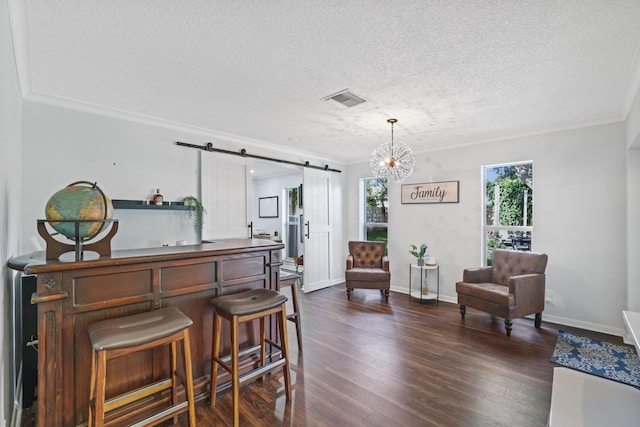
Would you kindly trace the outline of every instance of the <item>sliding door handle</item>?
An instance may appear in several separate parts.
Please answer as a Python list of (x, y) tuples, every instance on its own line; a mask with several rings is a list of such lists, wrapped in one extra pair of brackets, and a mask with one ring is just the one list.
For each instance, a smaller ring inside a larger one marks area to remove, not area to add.
[(305, 236), (308, 240), (310, 238), (310, 234), (309, 229), (310, 231), (310, 225), (309, 221), (306, 221), (305, 224), (306, 231), (305, 232)]

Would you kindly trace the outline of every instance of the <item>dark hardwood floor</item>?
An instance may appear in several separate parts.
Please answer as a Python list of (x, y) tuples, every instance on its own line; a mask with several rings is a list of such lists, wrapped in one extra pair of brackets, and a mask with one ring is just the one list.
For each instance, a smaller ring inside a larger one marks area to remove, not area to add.
[[(254, 426), (542, 426), (546, 425), (550, 404), (553, 364), (549, 361), (555, 345), (558, 326), (543, 321), (541, 330), (534, 328), (532, 319), (515, 319), (512, 337), (506, 337), (503, 321), (469, 308), (463, 324), (457, 305), (441, 302), (437, 305), (410, 302), (408, 295), (392, 292), (388, 304), (383, 302), (377, 290), (357, 290), (348, 302), (343, 285), (301, 295), (304, 352), (298, 354), (293, 324), (289, 323), (293, 386), (292, 401), (286, 403), (281, 375), (270, 376), (267, 381), (247, 385), (241, 391), (241, 426)], [(207, 401), (198, 405), (198, 424), (207, 426), (228, 425), (231, 421), (229, 391), (220, 394), (215, 409), (209, 409)], [(567, 327), (560, 329), (621, 344), (621, 338)], [(187, 426), (186, 420), (181, 419), (181, 426)]]
[[(408, 295), (392, 292), (386, 304), (378, 291), (357, 289), (349, 302), (342, 284), (322, 290), (301, 295), (304, 353), (298, 353), (293, 323), (288, 323), (292, 366), (292, 401), (286, 402), (281, 374), (271, 375), (265, 380), (246, 385), (240, 391), (240, 426), (505, 426), (546, 426), (550, 404), (553, 364), (549, 361), (555, 345), (557, 328), (620, 344), (622, 338), (548, 323), (543, 320), (541, 329), (534, 329), (533, 319), (515, 319), (511, 338), (506, 336), (502, 320), (469, 308), (462, 323), (457, 305), (443, 302), (438, 304), (410, 302)], [(230, 390), (218, 394), (216, 408), (210, 409), (208, 400), (197, 403), (197, 417), (199, 426), (225, 426), (231, 423)], [(186, 416), (180, 416), (180, 426), (188, 426)]]

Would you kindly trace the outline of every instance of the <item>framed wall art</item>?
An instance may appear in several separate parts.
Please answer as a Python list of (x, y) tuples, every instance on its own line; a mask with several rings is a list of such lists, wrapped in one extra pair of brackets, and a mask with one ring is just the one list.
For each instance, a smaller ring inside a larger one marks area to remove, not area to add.
[(258, 208), (259, 212), (259, 218), (278, 218), (278, 196), (267, 197), (259, 198), (259, 204)]
[(427, 204), (450, 203), (459, 203), (459, 181), (446, 181), (444, 182), (434, 182), (426, 183), (406, 184), (402, 185), (401, 192), (401, 204)]

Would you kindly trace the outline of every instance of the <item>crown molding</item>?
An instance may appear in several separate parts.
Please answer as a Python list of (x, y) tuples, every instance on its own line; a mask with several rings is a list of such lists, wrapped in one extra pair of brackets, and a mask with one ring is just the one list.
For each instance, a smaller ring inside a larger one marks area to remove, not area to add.
[[(344, 163), (325, 157), (320, 157), (315, 154), (301, 150), (296, 150), (268, 142), (240, 136), (214, 130), (167, 120), (145, 115), (84, 102), (69, 98), (31, 91), (23, 96), (25, 101), (49, 105), (56, 107), (137, 123), (167, 129), (178, 132), (192, 134), (183, 138), (188, 142), (196, 144), (205, 144), (209, 138), (217, 142), (230, 143), (233, 149), (237, 147), (254, 149), (259, 153), (271, 153), (276, 152), (289, 158), (295, 158), (325, 163), (331, 163), (344, 168)], [(201, 138), (195, 141), (194, 134)]]

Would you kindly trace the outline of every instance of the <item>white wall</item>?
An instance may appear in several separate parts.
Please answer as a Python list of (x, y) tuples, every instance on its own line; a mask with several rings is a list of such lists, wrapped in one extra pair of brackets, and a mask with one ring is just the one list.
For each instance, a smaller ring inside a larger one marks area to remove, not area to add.
[(640, 89), (636, 93), (626, 121), (627, 125), (628, 163), (627, 162), (628, 174), (628, 189), (627, 193), (628, 201), (628, 216), (627, 220), (628, 234), (628, 259), (633, 262), (629, 262), (628, 273), (628, 304), (627, 309), (634, 311), (640, 311), (640, 263), (634, 261), (640, 259)]
[[(14, 330), (13, 317), (12, 292), (14, 285), (14, 272), (7, 268), (7, 260), (19, 254), (20, 219), (21, 169), (21, 96), (16, 71), (16, 63), (13, 50), (7, 2), (0, 2), (0, 84), (0, 268), (2, 280), (2, 291), (0, 295), (0, 338), (2, 345), (2, 352), (0, 356), (0, 424), (7, 426), (11, 418), (19, 418), (19, 405), (14, 405), (14, 370), (12, 365), (13, 355), (12, 334)], [(18, 414), (12, 415), (13, 409), (18, 409)]]
[[(459, 180), (460, 184), (460, 202), (456, 204), (401, 205), (400, 200), (400, 185), (389, 185), (389, 248), (393, 289), (408, 292), (408, 266), (413, 257), (408, 253), (409, 244), (425, 241), (429, 245), (428, 254), (435, 256), (440, 264), (440, 291), (444, 300), (456, 302), (455, 283), (461, 279), (463, 269), (481, 265), (481, 165), (530, 160), (534, 162), (534, 225), (533, 250), (548, 253), (547, 290), (557, 294), (557, 304), (547, 305), (542, 319), (618, 334), (624, 330), (620, 311), (626, 308), (627, 259), (626, 255), (626, 148), (624, 123), (613, 124), (417, 154), (414, 174), (404, 183)], [(371, 176), (368, 164), (350, 167), (348, 190), (348, 240), (358, 237), (358, 178)]]
[[(25, 101), (24, 106), (24, 155), (23, 184), (24, 190), (22, 227), (24, 251), (33, 251), (29, 238), (37, 235), (36, 220), (44, 218), (44, 207), (49, 197), (55, 192), (73, 182), (81, 180), (96, 181), (103, 191), (113, 199), (148, 200), (158, 187), (167, 201), (178, 201), (189, 194), (198, 195), (198, 151), (178, 146), (174, 143), (185, 135), (173, 130), (58, 107), (35, 102)], [(115, 217), (119, 219), (119, 230), (112, 243), (113, 249), (158, 246), (184, 239), (193, 244), (195, 236), (191, 221), (184, 211), (116, 210)]]

